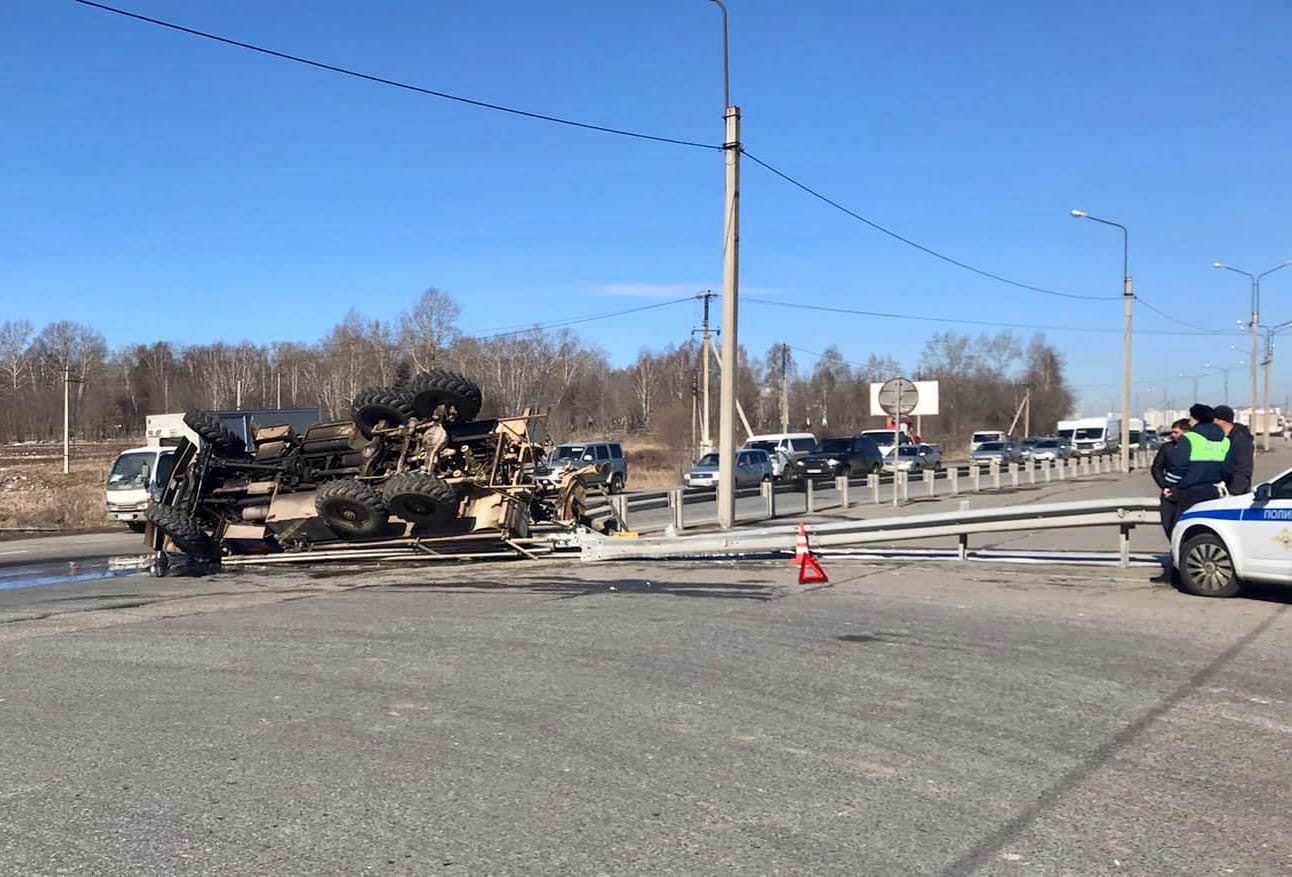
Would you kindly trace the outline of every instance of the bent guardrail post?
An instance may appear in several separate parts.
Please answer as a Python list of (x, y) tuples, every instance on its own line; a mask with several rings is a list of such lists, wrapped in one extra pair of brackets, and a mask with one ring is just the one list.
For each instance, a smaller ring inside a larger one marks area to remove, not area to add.
[(837, 491), (840, 497), (840, 506), (842, 510), (847, 510), (850, 505), (849, 493), (850, 481), (848, 476), (844, 475), (836, 477), (835, 482)]

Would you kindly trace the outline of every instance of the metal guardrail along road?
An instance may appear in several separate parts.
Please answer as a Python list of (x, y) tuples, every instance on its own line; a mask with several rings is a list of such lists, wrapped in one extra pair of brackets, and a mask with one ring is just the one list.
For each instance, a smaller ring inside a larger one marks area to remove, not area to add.
[[(1022, 505), (1011, 507), (806, 525), (811, 544), (821, 547), (854, 546), (957, 536), (961, 560), (967, 557), (969, 536), (975, 534), (1091, 527), (1117, 527), (1120, 565), (1129, 566), (1131, 530), (1137, 525), (1158, 523), (1158, 500), (1154, 497), (1123, 498)], [(793, 552), (797, 523), (692, 535), (631, 538), (608, 537), (585, 531), (578, 536), (584, 562), (623, 560), (728, 558)]]

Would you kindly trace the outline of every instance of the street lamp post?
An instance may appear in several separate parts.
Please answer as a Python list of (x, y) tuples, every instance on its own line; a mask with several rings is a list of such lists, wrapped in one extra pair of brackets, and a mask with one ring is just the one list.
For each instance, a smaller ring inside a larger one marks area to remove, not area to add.
[(719, 474), (717, 492), (717, 514), (720, 527), (728, 530), (735, 524), (735, 418), (738, 334), (739, 204), (740, 110), (731, 104), (729, 84), (728, 13), (722, 0), (710, 0), (722, 11), (723, 43), (723, 68), (725, 137), (723, 146), (726, 172), (725, 176), (723, 294), (719, 429)]
[[(1213, 262), (1213, 268), (1228, 270), (1248, 277), (1251, 283), (1251, 346), (1250, 394), (1252, 415), (1252, 426), (1255, 426), (1257, 403), (1257, 365), (1260, 357), (1258, 340), (1259, 326), (1260, 282), (1262, 278), (1291, 264), (1292, 260), (1288, 260), (1266, 271), (1256, 274), (1219, 262)], [(1268, 437), (1264, 448), (1268, 451)]]
[(1123, 234), (1123, 286), (1124, 320), (1123, 381), (1120, 448), (1120, 457), (1122, 472), (1129, 472), (1129, 421), (1132, 403), (1131, 398), (1132, 323), (1133, 281), (1128, 270), (1128, 231), (1124, 225), (1096, 217), (1078, 209), (1074, 209), (1069, 212), (1074, 218), (1087, 219), (1103, 224), (1120, 228)]
[(1278, 333), (1292, 327), (1292, 321), (1288, 321), (1266, 328), (1266, 354), (1264, 360), (1265, 377), (1264, 398), (1265, 422), (1262, 443), (1263, 449), (1267, 451), (1270, 449), (1270, 435), (1272, 431), (1270, 420), (1272, 414), (1271, 401), (1271, 377), (1274, 352), (1274, 338)]

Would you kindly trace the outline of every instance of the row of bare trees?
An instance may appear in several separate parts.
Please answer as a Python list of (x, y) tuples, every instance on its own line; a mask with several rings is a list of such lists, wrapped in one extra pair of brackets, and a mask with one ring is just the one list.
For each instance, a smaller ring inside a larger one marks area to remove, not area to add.
[[(92, 327), (62, 320), (38, 331), (26, 320), (0, 323), (0, 441), (44, 440), (61, 435), (65, 375), (70, 379), (73, 436), (88, 439), (141, 436), (145, 414), (192, 409), (321, 408), (328, 417), (346, 417), (352, 398), (368, 386), (400, 385), (422, 369), (439, 367), (461, 372), (482, 386), (486, 415), (518, 412), (525, 407), (550, 412), (550, 430), (557, 439), (640, 433), (677, 449), (693, 447), (700, 423), (702, 348), (698, 340), (656, 350), (642, 349), (631, 364), (616, 369), (604, 351), (586, 344), (570, 331), (531, 330), (486, 338), (464, 337), (457, 328), (459, 309), (450, 297), (432, 288), (393, 322), (372, 321), (353, 311), (316, 343), (215, 343), (185, 346), (163, 341), (109, 349), (102, 335)], [(924, 432), (929, 438), (957, 442), (977, 427), (1007, 427), (1026, 388), (1031, 390), (1033, 429), (1049, 429), (1073, 407), (1061, 355), (1038, 336), (1025, 343), (1007, 333), (975, 338), (940, 332), (929, 339), (911, 378), (940, 381), (941, 415), (924, 420)], [(809, 428), (820, 434), (844, 434), (880, 424), (869, 412), (869, 383), (897, 376), (902, 370), (893, 357), (872, 354), (865, 363), (849, 363), (833, 345), (808, 368), (799, 367), (792, 348), (775, 344), (760, 361), (740, 352), (738, 381), (740, 407), (754, 429), (776, 431), (786, 419), (792, 429)]]

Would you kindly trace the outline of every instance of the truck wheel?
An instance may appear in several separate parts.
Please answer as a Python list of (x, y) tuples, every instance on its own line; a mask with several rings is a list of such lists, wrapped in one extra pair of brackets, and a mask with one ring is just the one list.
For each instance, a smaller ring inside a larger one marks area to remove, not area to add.
[(342, 539), (356, 539), (371, 538), (381, 534), (388, 521), (388, 514), (381, 496), (367, 484), (351, 477), (323, 483), (316, 491), (315, 500), (316, 510), (330, 529)]
[(144, 521), (127, 521), (126, 524), (130, 531), (134, 533), (141, 534), (144, 532), (146, 525)]
[(413, 410), (419, 418), (429, 418), (440, 404), (452, 410), (448, 419), (453, 422), (468, 422), (474, 420), (479, 413), (482, 403), (482, 396), (478, 386), (460, 375), (443, 370), (431, 370), (415, 376), (410, 383)]
[(612, 475), (608, 482), (607, 489), (610, 494), (617, 494), (623, 492), (625, 484), (623, 476), (617, 473)]
[(381, 494), (390, 513), (415, 524), (430, 525), (455, 519), (458, 506), (458, 497), (452, 486), (431, 474), (407, 472), (392, 477), (383, 485)]
[(184, 553), (196, 557), (209, 558), (215, 555), (214, 544), (193, 519), (171, 506), (154, 504), (149, 504), (144, 511), (146, 519), (164, 533)]
[(220, 452), (232, 454), (239, 454), (245, 452), (245, 441), (231, 431), (211, 412), (198, 410), (186, 412), (182, 421), (198, 435), (201, 440)]
[(1199, 596), (1218, 597), (1232, 597), (1240, 591), (1241, 585), (1235, 574), (1231, 556), (1223, 540), (1213, 533), (1203, 533), (1187, 539), (1181, 549), (1181, 587), (1188, 593)]
[(352, 417), (355, 424), (364, 435), (370, 437), (377, 428), (382, 427), (389, 428), (404, 425), (413, 415), (411, 396), (404, 390), (383, 387), (364, 390), (355, 397), (352, 403)]

